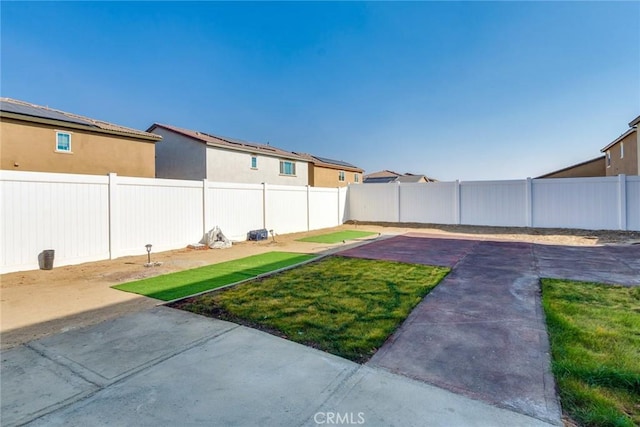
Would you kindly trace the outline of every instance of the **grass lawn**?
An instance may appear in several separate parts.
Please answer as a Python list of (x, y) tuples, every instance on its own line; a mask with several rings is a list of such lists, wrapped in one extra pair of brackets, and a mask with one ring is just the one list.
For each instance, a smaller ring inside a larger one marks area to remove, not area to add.
[(393, 262), (356, 259), (335, 256), (271, 276), (193, 298), (176, 306), (197, 313), (232, 321), (259, 328), (301, 343), (359, 362), (367, 361), (427, 293), (443, 279), (450, 269)]
[(343, 241), (351, 240), (366, 237), (377, 234), (378, 233), (364, 231), (350, 230), (346, 230), (348, 231), (343, 231), (320, 235), (303, 238), (298, 240), (303, 242), (324, 243), (330, 244), (339, 243)]
[(634, 288), (551, 279), (543, 279), (543, 301), (551, 343), (553, 361), (552, 365), (558, 386), (564, 411), (580, 424), (587, 426), (640, 426), (640, 288)]
[(315, 255), (281, 252), (268, 252), (235, 260), (145, 279), (112, 286), (116, 289), (139, 294), (158, 299), (168, 301), (201, 292), (213, 289), (253, 277), (312, 259)]

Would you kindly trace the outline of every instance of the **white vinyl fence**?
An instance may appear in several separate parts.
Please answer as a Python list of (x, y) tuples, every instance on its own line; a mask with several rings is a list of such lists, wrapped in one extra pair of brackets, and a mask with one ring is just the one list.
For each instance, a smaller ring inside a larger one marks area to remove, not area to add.
[(503, 226), (586, 229), (629, 230), (640, 231), (640, 177), (621, 175), (614, 177), (545, 179), (528, 179), (524, 180), (460, 182), (368, 184), (349, 187), (349, 219), (362, 221)]
[(463, 182), (443, 182), (423, 184), (362, 184), (340, 189), (256, 184), (245, 184), (121, 177), (114, 174), (107, 176), (0, 171), (0, 273), (39, 268), (38, 257), (44, 249), (55, 249), (55, 266), (66, 265), (146, 253), (144, 245), (151, 242), (154, 251), (174, 249), (199, 241), (203, 233), (218, 225), (231, 240), (244, 240), (248, 231), (263, 228), (282, 234), (337, 226), (348, 220), (408, 223), (459, 224), (505, 226), (624, 230), (640, 230), (640, 176)]
[(0, 171), (0, 216), (1, 220), (0, 273), (39, 268), (38, 257), (43, 250), (55, 249), (55, 266), (66, 265), (146, 253), (145, 244), (152, 243), (154, 252), (185, 247), (189, 244), (198, 242), (204, 233), (217, 225), (231, 240), (245, 240), (248, 231), (263, 228), (282, 234), (338, 226), (346, 220), (347, 189), (226, 183), (123, 177), (113, 174), (102, 176), (5, 171)]

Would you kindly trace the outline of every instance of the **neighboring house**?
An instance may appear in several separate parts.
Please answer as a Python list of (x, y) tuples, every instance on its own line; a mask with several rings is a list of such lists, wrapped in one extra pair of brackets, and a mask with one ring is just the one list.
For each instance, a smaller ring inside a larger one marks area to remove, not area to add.
[(605, 168), (605, 156), (601, 156), (596, 158), (583, 162), (537, 177), (538, 178), (567, 178), (590, 177), (606, 176)]
[(409, 173), (401, 174), (388, 170), (381, 171), (369, 174), (364, 177), (364, 183), (389, 183), (393, 182), (410, 183), (419, 183), (436, 182), (437, 180), (428, 177), (424, 175), (413, 174)]
[(347, 162), (329, 159), (308, 154), (295, 152), (293, 153), (304, 158), (308, 161), (309, 169), (308, 173), (309, 177), (309, 185), (317, 187), (342, 187), (354, 183), (361, 183), (363, 179), (363, 170)]
[(262, 183), (284, 185), (308, 185), (308, 160), (289, 152), (269, 145), (251, 143), (239, 140), (156, 123), (146, 131), (162, 136), (163, 142), (156, 149), (156, 177), (161, 178), (192, 180), (206, 179), (210, 181), (244, 183)]
[(105, 175), (109, 173), (135, 177), (155, 177), (155, 143), (161, 140), (160, 136), (114, 124), (21, 101), (0, 97), (0, 150), (2, 154), (0, 168), (6, 170)]
[(605, 155), (605, 168), (607, 176), (613, 176), (621, 174), (632, 175), (640, 175), (640, 136), (637, 128), (640, 121), (640, 115), (629, 123), (629, 129), (601, 150)]

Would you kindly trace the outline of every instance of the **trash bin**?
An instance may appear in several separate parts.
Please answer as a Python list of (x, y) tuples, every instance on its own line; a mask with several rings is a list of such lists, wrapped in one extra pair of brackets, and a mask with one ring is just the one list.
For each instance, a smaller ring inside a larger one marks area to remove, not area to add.
[(44, 250), (43, 253), (43, 264), (42, 269), (45, 270), (51, 270), (53, 267), (54, 260), (55, 254), (55, 250)]

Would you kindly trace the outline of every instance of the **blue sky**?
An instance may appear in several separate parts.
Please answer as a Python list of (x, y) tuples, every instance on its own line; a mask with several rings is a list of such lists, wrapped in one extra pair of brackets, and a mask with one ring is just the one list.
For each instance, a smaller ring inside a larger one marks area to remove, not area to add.
[(4, 1), (1, 5), (1, 95), (142, 129), (158, 122), (242, 139), (352, 162), (370, 172), (383, 169), (426, 174), (442, 180), (516, 179), (535, 176), (600, 155), (599, 150), (627, 129), (627, 123), (640, 113), (640, 2), (550, 2), (298, 3), (142, 2), (40, 3)]

